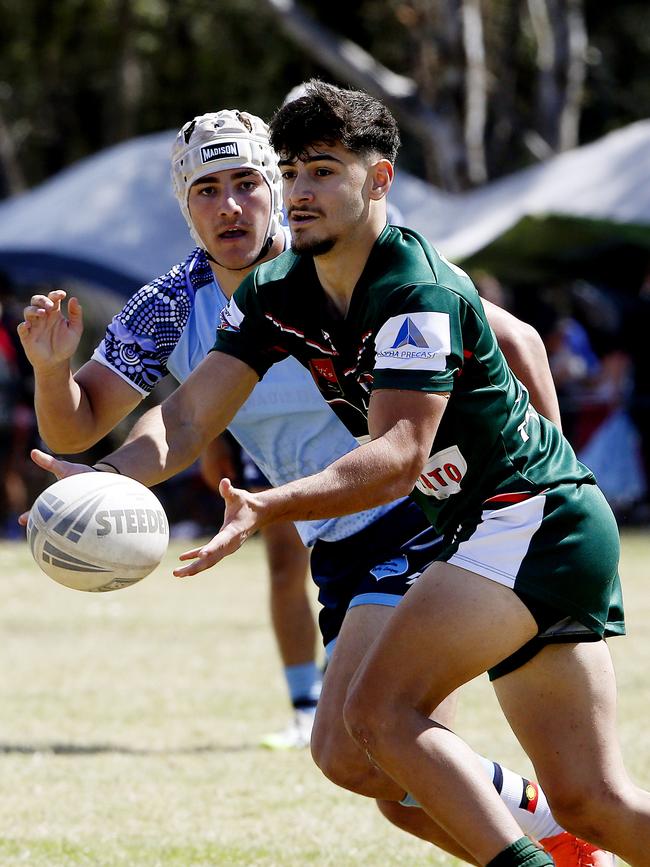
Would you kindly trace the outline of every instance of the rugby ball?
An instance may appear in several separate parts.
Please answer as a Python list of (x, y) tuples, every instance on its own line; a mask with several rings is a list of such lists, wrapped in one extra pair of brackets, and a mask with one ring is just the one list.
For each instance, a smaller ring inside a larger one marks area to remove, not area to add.
[(27, 539), (36, 563), (53, 580), (72, 589), (93, 592), (109, 591), (127, 587), (148, 575), (160, 562), (167, 548), (169, 537), (168, 522), (162, 505), (153, 493), (140, 483), (128, 477), (105, 472), (85, 472), (59, 480), (42, 492), (32, 507), (27, 524)]

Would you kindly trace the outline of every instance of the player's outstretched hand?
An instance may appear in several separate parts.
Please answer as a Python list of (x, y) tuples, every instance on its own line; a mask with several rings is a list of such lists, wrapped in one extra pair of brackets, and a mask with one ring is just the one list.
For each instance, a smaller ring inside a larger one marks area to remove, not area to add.
[(64, 362), (68, 362), (77, 348), (83, 329), (83, 317), (81, 305), (76, 297), (70, 298), (67, 307), (67, 319), (63, 314), (62, 303), (66, 297), (65, 290), (54, 290), (45, 295), (35, 295), (31, 297), (29, 305), (23, 309), (24, 321), (19, 324), (17, 330), (26, 355), (36, 371), (46, 371)]
[(179, 558), (181, 561), (192, 560), (189, 565), (175, 569), (172, 574), (180, 578), (194, 575), (209, 568), (237, 550), (243, 543), (258, 527), (258, 513), (256, 507), (256, 495), (233, 487), (228, 479), (223, 479), (219, 486), (219, 492), (225, 501), (225, 512), (223, 524), (219, 532), (204, 546), (182, 553)]
[[(61, 460), (38, 449), (33, 449), (30, 454), (33, 461), (40, 467), (52, 473), (58, 480), (77, 474), (87, 472), (95, 472), (92, 467), (85, 464), (75, 463)], [(25, 512), (20, 515), (17, 522), (22, 526), (26, 526), (28, 520), (29, 512)]]

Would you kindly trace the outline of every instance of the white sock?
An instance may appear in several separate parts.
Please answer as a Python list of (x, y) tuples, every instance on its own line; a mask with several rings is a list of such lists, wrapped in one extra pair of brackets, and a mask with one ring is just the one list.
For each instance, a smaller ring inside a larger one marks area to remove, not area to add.
[(495, 762), (478, 755), (477, 756), (503, 801), (526, 835), (539, 840), (562, 833), (564, 829), (555, 821), (544, 793), (536, 782), (527, 779)]

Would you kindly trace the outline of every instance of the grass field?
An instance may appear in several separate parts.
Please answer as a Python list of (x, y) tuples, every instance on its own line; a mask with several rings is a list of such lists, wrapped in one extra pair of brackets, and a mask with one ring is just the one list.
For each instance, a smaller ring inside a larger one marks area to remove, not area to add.
[[(0, 689), (0, 865), (36, 867), (202, 867), (208, 865), (383, 867), (390, 865), (452, 865), (460, 863), (391, 827), (379, 816), (372, 803), (334, 787), (315, 769), (307, 752), (276, 754), (257, 748), (258, 737), (287, 722), (287, 701), (267, 619), (265, 578), (261, 546), (253, 539), (234, 557), (205, 575), (181, 583), (171, 576), (172, 562), (187, 544), (175, 542), (162, 566), (138, 586), (107, 595), (82, 594), (57, 586), (36, 568), (24, 543), (0, 543), (2, 643)], [(650, 595), (645, 588), (650, 557), (650, 533), (625, 534), (623, 566), (629, 637), (611, 642), (619, 677), (621, 731), (628, 765), (638, 781), (650, 786), (650, 740), (647, 735), (647, 710), (650, 703)], [(465, 688), (456, 729), (479, 751), (528, 774), (530, 767), (503, 722), (485, 677)]]

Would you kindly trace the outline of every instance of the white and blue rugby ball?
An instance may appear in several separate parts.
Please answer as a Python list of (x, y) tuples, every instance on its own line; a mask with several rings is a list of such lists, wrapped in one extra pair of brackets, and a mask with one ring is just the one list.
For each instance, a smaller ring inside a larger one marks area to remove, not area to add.
[(110, 473), (88, 472), (68, 477), (55, 483), (42, 492), (32, 507), (27, 526), (27, 538), (33, 557), (42, 570), (53, 580), (72, 589), (93, 592), (109, 591), (127, 587), (148, 575), (160, 562), (166, 551), (169, 538), (168, 522), (162, 505), (153, 493), (140, 483), (128, 477)]

